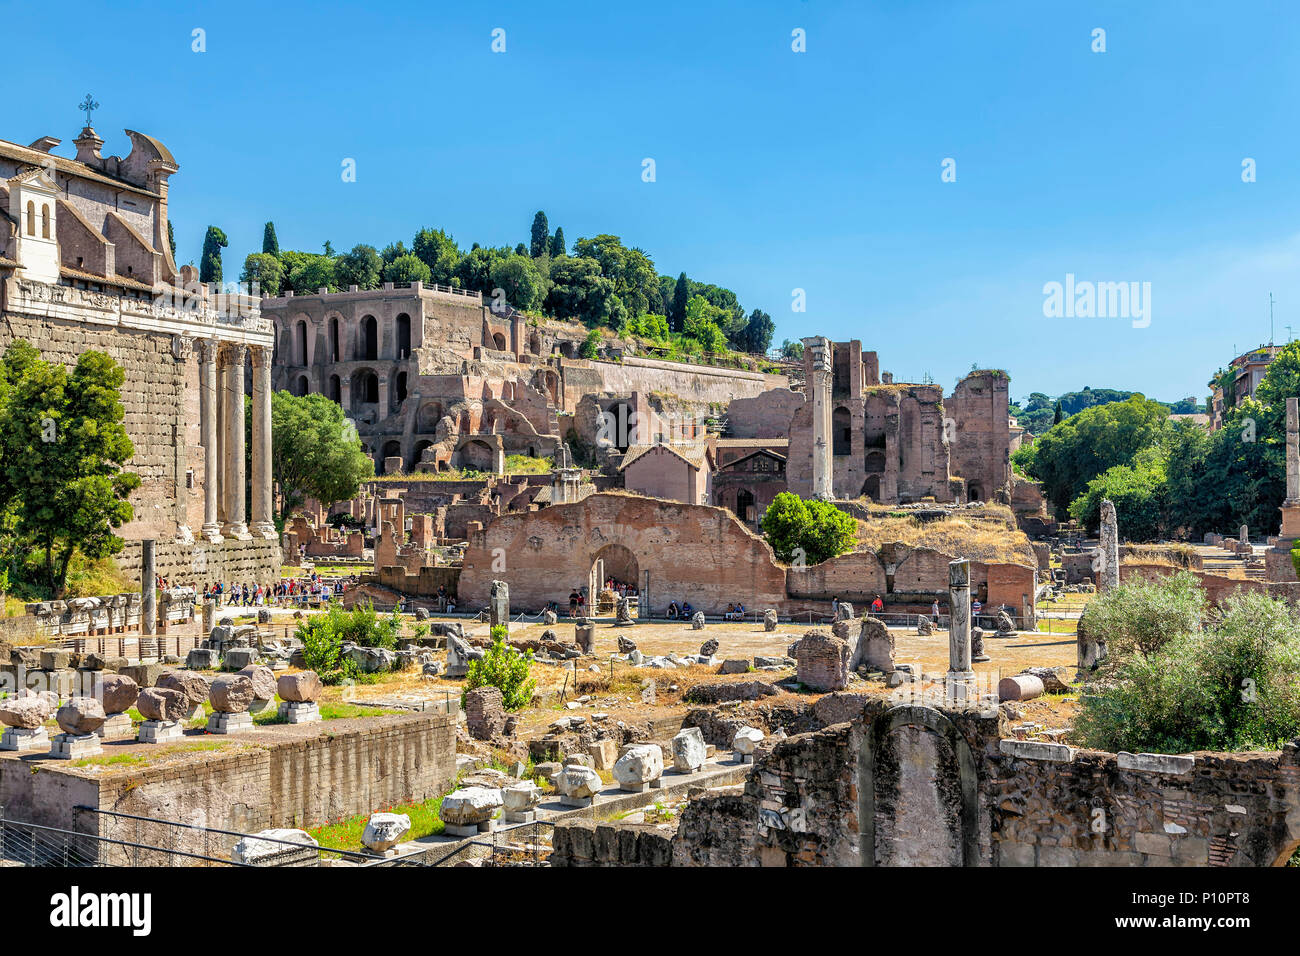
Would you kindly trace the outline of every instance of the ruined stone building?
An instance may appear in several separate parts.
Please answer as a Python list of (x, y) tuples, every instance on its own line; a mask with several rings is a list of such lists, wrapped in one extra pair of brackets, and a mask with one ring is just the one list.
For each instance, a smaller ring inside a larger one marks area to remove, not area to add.
[[(61, 140), (47, 135), (26, 146), (0, 140), (0, 351), (19, 338), (37, 347), (45, 358), (72, 367), (86, 350), (104, 351), (124, 368), (124, 423), (135, 447), (129, 467), (143, 482), (132, 498), (135, 518), (118, 531), (129, 543), (119, 562), (127, 572), (139, 567), (139, 539), (156, 538), (158, 573), (186, 582), (263, 578), (279, 572), (279, 550), (272, 518), (270, 458), (271, 328), (252, 299), (222, 296), (198, 283), (192, 269), (176, 267), (168, 242), (169, 179), (180, 167), (166, 147), (153, 137), (127, 129), (132, 151), (125, 157), (102, 155), (103, 140), (88, 126), (75, 139), (75, 159), (53, 153)], [(244, 397), (250, 361), (254, 412), (251, 474), (245, 475)], [(245, 503), (247, 485), (252, 485), (251, 515)]]
[(681, 437), (681, 427), (660, 422), (701, 421), (711, 408), (721, 408), (736, 395), (753, 396), (789, 381), (784, 376), (733, 369), (690, 366), (626, 354), (614, 339), (598, 362), (576, 358), (588, 331), (579, 323), (542, 320), (509, 310), (498, 313), (479, 294), (415, 283), (401, 288), (389, 283), (378, 289), (262, 299), (261, 310), (276, 326), (275, 386), (298, 394), (321, 393), (340, 403), (354, 423), (379, 472), (466, 469), (500, 473), (505, 455), (551, 456), (571, 432), (614, 467), (631, 445)]
[(894, 383), (889, 372), (880, 373), (877, 353), (863, 351), (858, 340), (835, 344), (821, 338), (805, 340), (805, 388), (802, 393), (783, 388), (732, 402), (728, 410), (729, 438), (789, 437), (785, 475), (788, 489), (805, 497), (816, 495), (838, 499), (868, 498), (881, 503), (905, 503), (930, 498), (940, 502), (1010, 499), (1009, 377), (1001, 371), (976, 371), (963, 378), (946, 402), (940, 385)]

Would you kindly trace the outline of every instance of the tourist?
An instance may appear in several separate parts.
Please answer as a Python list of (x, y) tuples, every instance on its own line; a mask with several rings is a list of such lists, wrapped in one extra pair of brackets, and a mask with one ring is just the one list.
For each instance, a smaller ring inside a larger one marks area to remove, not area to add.
[(833, 598), (831, 606), (832, 608), (832, 620), (837, 620), (839, 602), (836, 594)]
[(680, 616), (680, 610), (676, 601), (672, 601), (668, 607), (667, 614), (668, 619), (675, 620)]
[(880, 596), (876, 595), (871, 605), (871, 612), (874, 614), (882, 613), (884, 609), (884, 603)]
[(580, 600), (580, 596), (576, 589), (571, 591), (569, 598), (569, 614), (570, 618), (576, 617), (578, 607)]
[(940, 623), (940, 606), (937, 599), (932, 603), (931, 614), (933, 624), (937, 627)]
[(971, 607), (971, 621), (972, 625), (978, 624), (978, 618), (982, 610), (982, 604), (977, 598), (973, 600)]

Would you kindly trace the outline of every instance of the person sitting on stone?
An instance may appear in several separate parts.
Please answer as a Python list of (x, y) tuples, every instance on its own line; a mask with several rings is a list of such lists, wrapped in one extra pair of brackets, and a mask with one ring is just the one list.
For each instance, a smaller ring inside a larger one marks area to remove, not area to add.
[(682, 605), (682, 616), (685, 618), (689, 618), (693, 616), (694, 610), (689, 602), (684, 601)]
[(668, 607), (667, 612), (667, 616), (670, 620), (674, 620), (678, 618), (680, 614), (680, 610), (676, 601), (672, 601)]
[(735, 620), (735, 607), (734, 603), (729, 603), (728, 607), (724, 613), (724, 620)]

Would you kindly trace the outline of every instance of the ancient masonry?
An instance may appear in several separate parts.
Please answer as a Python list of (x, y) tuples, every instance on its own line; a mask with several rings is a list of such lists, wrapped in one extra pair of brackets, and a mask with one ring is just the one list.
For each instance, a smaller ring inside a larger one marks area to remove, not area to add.
[[(88, 127), (78, 136), (75, 161), (50, 153), (60, 140), (47, 136), (27, 147), (0, 141), (0, 291), (0, 349), (21, 338), (35, 345), (45, 358), (72, 366), (87, 349), (106, 352), (124, 368), (125, 425), (136, 451), (128, 467), (141, 476), (142, 485), (132, 499), (135, 517), (118, 532), (129, 542), (119, 562), (127, 572), (140, 570), (139, 540), (157, 539), (157, 572), (188, 583), (268, 577), (279, 572), (279, 552), (271, 506), (270, 407), (273, 331), (253, 298), (221, 295), (197, 282), (193, 268), (176, 269), (167, 240), (168, 180), (180, 167), (158, 139), (127, 130), (133, 149), (126, 158), (101, 156), (102, 140)], [(245, 475), (244, 399), (250, 362), (253, 411), (251, 475)], [(252, 484), (251, 515), (245, 513), (246, 486)]]

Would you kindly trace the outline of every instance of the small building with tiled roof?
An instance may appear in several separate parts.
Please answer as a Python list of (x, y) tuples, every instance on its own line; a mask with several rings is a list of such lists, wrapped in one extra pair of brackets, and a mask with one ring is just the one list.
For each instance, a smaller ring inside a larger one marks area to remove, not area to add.
[(694, 504), (709, 504), (711, 499), (713, 459), (711, 450), (704, 443), (676, 444), (634, 445), (629, 447), (619, 466), (627, 490), (654, 497)]

